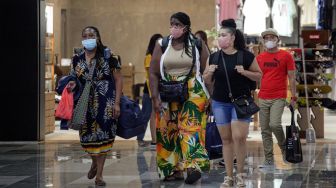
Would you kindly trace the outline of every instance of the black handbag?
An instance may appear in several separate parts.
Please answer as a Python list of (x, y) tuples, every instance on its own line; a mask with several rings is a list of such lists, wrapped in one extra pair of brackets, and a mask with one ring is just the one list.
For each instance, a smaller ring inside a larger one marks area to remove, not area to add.
[(235, 99), (233, 99), (233, 104), (236, 111), (237, 117), (243, 119), (251, 117), (253, 114), (257, 113), (260, 109), (256, 104), (254, 101), (254, 99), (250, 96), (243, 95)]
[[(160, 80), (159, 86), (160, 98), (163, 102), (177, 102), (182, 103), (187, 100), (189, 96), (188, 89), (187, 81), (171, 81)], [(189, 78), (187, 76), (186, 80)]]
[(286, 161), (290, 162), (291, 163), (299, 163), (303, 161), (302, 149), (299, 135), (297, 126), (295, 125), (294, 114), (294, 110), (292, 106), (290, 106), (291, 114), (291, 124), (290, 126), (286, 126)]
[(243, 119), (251, 117), (253, 114), (257, 113), (260, 109), (254, 101), (254, 99), (249, 95), (250, 96), (243, 95), (239, 97), (235, 98), (233, 98), (229, 78), (227, 72), (225, 61), (225, 60), (222, 53), (221, 52), (221, 56), (224, 67), (225, 72), (226, 76), (226, 79), (229, 91), (229, 96), (232, 102), (236, 112), (238, 119)]
[(166, 102), (176, 102), (181, 103), (185, 102), (188, 98), (189, 97), (188, 86), (188, 81), (194, 67), (196, 59), (195, 43), (193, 40), (192, 45), (192, 57), (193, 55), (192, 65), (190, 70), (186, 77), (183, 81), (167, 81), (163, 79), (160, 79), (159, 84), (159, 92), (161, 101)]

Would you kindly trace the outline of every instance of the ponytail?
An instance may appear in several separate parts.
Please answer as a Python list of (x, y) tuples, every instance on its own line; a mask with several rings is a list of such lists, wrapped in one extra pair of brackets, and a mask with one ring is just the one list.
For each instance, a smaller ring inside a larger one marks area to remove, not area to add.
[(245, 50), (247, 48), (246, 45), (244, 36), (242, 32), (238, 29), (236, 29), (235, 34), (234, 48), (238, 50)]

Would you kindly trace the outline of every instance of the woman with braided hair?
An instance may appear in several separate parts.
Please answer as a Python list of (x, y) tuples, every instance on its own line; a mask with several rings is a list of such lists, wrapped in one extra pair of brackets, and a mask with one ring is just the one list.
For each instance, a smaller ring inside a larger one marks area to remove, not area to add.
[[(189, 16), (181, 11), (172, 15), (170, 19), (170, 33), (171, 35), (158, 41), (155, 46), (150, 67), (150, 85), (155, 111), (159, 114), (157, 117), (157, 160), (159, 176), (166, 181), (175, 180), (184, 180), (183, 171), (187, 169), (187, 176), (185, 180), (186, 184), (192, 184), (201, 178), (201, 172), (209, 170), (210, 164), (205, 147), (205, 138), (206, 116), (205, 109), (208, 104), (208, 94), (200, 74), (205, 67), (209, 54), (208, 50), (201, 50), (206, 48), (204, 42), (196, 39), (191, 32), (191, 24)], [(187, 79), (188, 90), (189, 98), (184, 102), (165, 102), (160, 99), (159, 88), (159, 79), (164, 79), (168, 81), (182, 81)], [(168, 44), (164, 45), (166, 40), (168, 40)], [(199, 45), (195, 47), (196, 40)]]

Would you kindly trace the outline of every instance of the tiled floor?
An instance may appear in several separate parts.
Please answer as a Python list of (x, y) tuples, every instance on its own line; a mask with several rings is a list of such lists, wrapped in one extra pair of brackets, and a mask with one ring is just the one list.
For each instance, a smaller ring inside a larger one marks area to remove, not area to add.
[[(78, 142), (58, 143), (49, 142), (42, 144), (0, 144), (0, 187), (17, 188), (67, 187), (72, 188), (94, 187), (94, 182), (86, 178), (87, 172), (91, 164), (89, 157), (82, 150)], [(298, 165), (285, 164), (282, 160), (279, 150), (275, 150), (276, 169), (272, 170), (262, 170), (258, 169), (258, 165), (263, 161), (263, 155), (262, 144), (258, 141), (249, 141), (247, 159), (246, 157), (247, 187), (277, 188), (280, 187), (288, 188), (295, 187), (336, 187), (336, 144), (328, 144), (320, 143), (307, 145), (303, 143), (304, 161)], [(186, 185), (183, 181), (169, 182), (163, 182), (159, 180), (156, 170), (156, 151), (149, 148), (138, 148), (136, 141), (122, 141), (120, 140), (115, 143), (113, 152), (109, 154), (105, 165), (104, 178), (107, 183), (107, 187), (120, 188), (124, 187), (137, 188), (166, 188), (199, 187), (205, 188), (219, 187), (225, 174), (225, 169), (219, 166), (217, 161), (212, 161), (210, 172), (204, 173), (201, 180), (194, 185)]]
[[(94, 181), (86, 179), (87, 172), (91, 164), (90, 158), (81, 148), (78, 141), (78, 133), (74, 131), (61, 131), (57, 130), (54, 134), (48, 135), (46, 143), (0, 143), (0, 188), (43, 188), (47, 187), (62, 188), (94, 188)], [(332, 187), (336, 187), (336, 126), (335, 128), (336, 117), (335, 112), (325, 111), (325, 139), (318, 139), (316, 144), (306, 144), (304, 139), (301, 140), (303, 145), (304, 161), (297, 165), (283, 163), (279, 149), (275, 145), (275, 152), (276, 168), (273, 170), (259, 170), (257, 166), (263, 162), (263, 149), (260, 136), (260, 131), (252, 131), (252, 125), (248, 140), (248, 151), (246, 161), (247, 187), (275, 188), (318, 187), (325, 188)], [(218, 165), (218, 160), (211, 161), (211, 170), (201, 176), (203, 178), (194, 185), (186, 185), (183, 181), (169, 182), (163, 182), (159, 180), (156, 168), (156, 151), (147, 147), (143, 148), (139, 148), (135, 140), (124, 140), (119, 138), (115, 143), (113, 148), (113, 152), (109, 154), (105, 165), (104, 178), (107, 183), (106, 187), (117, 188), (181, 188), (186, 187), (209, 188), (215, 187), (219, 188), (225, 174), (225, 169)], [(283, 118), (283, 126), (288, 125), (290, 118), (288, 110), (286, 108)], [(150, 135), (148, 130), (145, 138), (150, 141)]]

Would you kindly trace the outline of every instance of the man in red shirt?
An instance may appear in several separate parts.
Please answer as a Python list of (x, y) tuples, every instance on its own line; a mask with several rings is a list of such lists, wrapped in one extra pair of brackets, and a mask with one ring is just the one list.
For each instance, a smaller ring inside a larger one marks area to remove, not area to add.
[(278, 46), (280, 40), (277, 31), (271, 28), (270, 28), (261, 33), (266, 51), (258, 55), (257, 58), (258, 63), (263, 73), (259, 94), (259, 102), (260, 110), (259, 114), (260, 118), (260, 124), (265, 156), (265, 160), (263, 164), (259, 166), (261, 168), (274, 167), (273, 147), (272, 134), (273, 132), (278, 142), (278, 144), (282, 152), (283, 158), (285, 155), (285, 137), (281, 122), (282, 115), (286, 104), (288, 79), (292, 96), (291, 101), (291, 105), (294, 105), (296, 100), (295, 93), (295, 64), (292, 55), (286, 51), (279, 49)]

